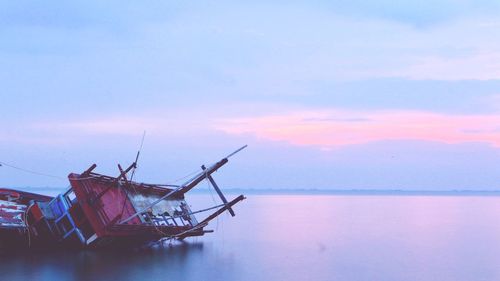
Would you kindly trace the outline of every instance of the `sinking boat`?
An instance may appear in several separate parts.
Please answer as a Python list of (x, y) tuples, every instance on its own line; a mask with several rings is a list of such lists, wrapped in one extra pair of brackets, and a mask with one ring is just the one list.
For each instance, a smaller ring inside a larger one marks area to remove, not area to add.
[[(28, 211), (31, 211), (31, 213), (36, 214), (36, 210), (29, 208), (33, 206), (34, 202), (44, 203), (49, 202), (53, 199), (52, 197), (43, 195), (10, 189), (0, 188), (0, 249), (9, 248), (22, 248), (29, 247), (31, 243), (29, 234), (28, 233), (29, 229), (26, 224)], [(43, 233), (40, 233), (39, 237), (43, 237)], [(38, 230), (42, 230), (41, 226)]]
[[(137, 160), (124, 170), (119, 164), (119, 175), (115, 177), (93, 172), (98, 167), (94, 164), (82, 173), (72, 173), (68, 175), (70, 186), (65, 192), (53, 197), (7, 189), (0, 189), (0, 248), (12, 247), (25, 248), (55, 247), (68, 248), (88, 248), (99, 249), (104, 248), (145, 246), (160, 241), (176, 239), (180, 240), (194, 236), (200, 236), (213, 231), (206, 228), (209, 222), (226, 211), (235, 216), (232, 206), (245, 199), (243, 195), (238, 196), (229, 202), (211, 175), (228, 162), (228, 158), (245, 148), (244, 146), (216, 163), (207, 167), (203, 166), (200, 172), (181, 185), (170, 185), (139, 183), (132, 180), (137, 164)], [(193, 211), (185, 199), (185, 194), (204, 180), (208, 180), (221, 199), (221, 204), (206, 209)], [(200, 220), (195, 216), (200, 213), (212, 211), (211, 214)]]

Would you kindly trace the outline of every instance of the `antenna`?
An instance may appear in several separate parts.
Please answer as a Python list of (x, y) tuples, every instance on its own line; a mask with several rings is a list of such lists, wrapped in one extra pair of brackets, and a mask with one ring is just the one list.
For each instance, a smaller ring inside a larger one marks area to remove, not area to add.
[(140, 154), (141, 150), (142, 150), (146, 133), (146, 131), (144, 131), (143, 134), (139, 150), (137, 152), (135, 160), (133, 164), (134, 164), (134, 169), (131, 176), (130, 181), (132, 181), (135, 174), (135, 170), (137, 169), (137, 164)]

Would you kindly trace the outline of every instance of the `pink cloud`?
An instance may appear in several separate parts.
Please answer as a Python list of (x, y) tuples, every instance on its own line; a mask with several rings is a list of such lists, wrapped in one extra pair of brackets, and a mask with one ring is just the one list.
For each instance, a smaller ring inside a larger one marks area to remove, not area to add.
[(297, 145), (310, 145), (328, 148), (344, 145), (365, 143), (386, 140), (413, 140), (434, 141), (446, 143), (479, 142), (485, 142), (495, 146), (500, 146), (500, 115), (449, 115), (415, 111), (392, 111), (370, 112), (335, 110), (322, 110), (320, 111), (302, 111), (279, 115), (273, 115), (258, 117), (220, 120), (216, 128), (230, 134), (252, 134), (260, 138), (276, 141), (284, 141)]

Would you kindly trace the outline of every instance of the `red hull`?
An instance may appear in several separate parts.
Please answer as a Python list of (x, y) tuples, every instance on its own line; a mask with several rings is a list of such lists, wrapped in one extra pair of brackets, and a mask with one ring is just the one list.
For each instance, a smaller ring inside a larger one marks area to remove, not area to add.
[[(210, 221), (227, 210), (234, 217), (233, 205), (246, 198), (242, 195), (228, 202), (215, 182), (211, 175), (228, 162), (228, 158), (245, 147), (208, 167), (202, 166), (201, 172), (180, 186), (170, 186), (140, 183), (128, 180), (127, 173), (136, 168), (136, 162), (124, 170), (118, 165), (120, 172), (119, 177), (112, 177), (91, 172), (96, 168), (95, 164), (81, 174), (72, 173), (68, 176), (71, 186), (67, 191), (55, 197), (50, 197), (37, 194), (5, 189), (0, 189), (0, 245), (6, 246), (15, 245), (19, 247), (40, 247), (53, 246), (81, 248), (98, 248), (132, 246), (142, 245), (164, 239), (182, 239), (192, 236), (200, 236), (212, 231), (204, 229)], [(222, 204), (202, 210), (192, 212), (183, 195), (204, 180), (208, 180), (221, 198)], [(199, 223), (194, 215), (213, 209), (218, 209)]]

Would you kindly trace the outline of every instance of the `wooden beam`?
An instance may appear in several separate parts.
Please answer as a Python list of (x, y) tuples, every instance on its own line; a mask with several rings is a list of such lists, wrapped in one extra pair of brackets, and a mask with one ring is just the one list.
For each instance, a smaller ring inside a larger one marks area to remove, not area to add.
[[(214, 188), (224, 204), (226, 205), (229, 203), (220, 189), (211, 175), (207, 175), (207, 177)], [(233, 212), (232, 208), (228, 208), (229, 213), (234, 217), (235, 215), (234, 210)], [(205, 172), (206, 168), (204, 165), (203, 165), (201, 167)]]
[(208, 224), (208, 222), (215, 218), (234, 205), (240, 201), (247, 199), (243, 196), (245, 195), (241, 195), (234, 199), (226, 205), (209, 216), (201, 222), (198, 224)]
[(127, 180), (126, 174), (132, 169), (136, 167), (136, 163), (134, 162), (125, 170), (124, 171), (120, 164), (118, 164), (118, 168), (120, 172), (120, 175), (114, 180), (119, 181), (121, 177), (122, 178), (127, 184), (128, 182), (128, 178)]
[(83, 177), (87, 177), (97, 166), (95, 163), (80, 175)]

